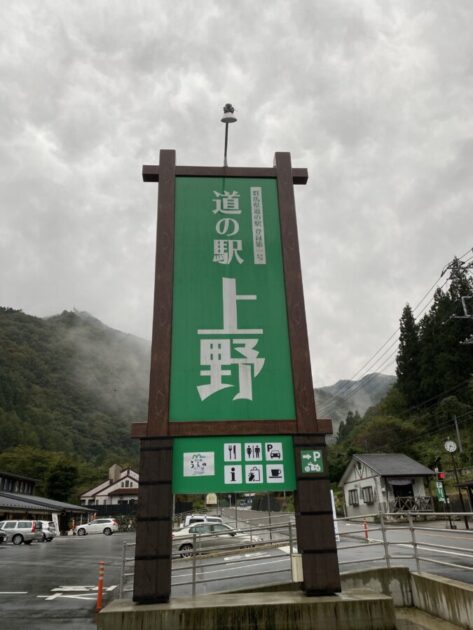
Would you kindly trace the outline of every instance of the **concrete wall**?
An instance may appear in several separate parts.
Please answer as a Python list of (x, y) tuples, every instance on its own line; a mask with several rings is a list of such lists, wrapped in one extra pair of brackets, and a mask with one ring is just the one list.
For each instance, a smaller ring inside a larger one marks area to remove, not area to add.
[(353, 572), (346, 572), (341, 574), (342, 592), (354, 589), (369, 589), (377, 593), (391, 596), (396, 607), (408, 607), (413, 605), (413, 602), (410, 579), (410, 570), (406, 567), (394, 567), (389, 569), (385, 568), (371, 569)]
[(306, 597), (300, 592), (219, 594), (203, 595), (196, 598), (174, 598), (167, 604), (139, 605), (123, 600), (114, 601), (101, 611), (97, 618), (97, 626), (99, 630), (253, 630), (311, 630), (317, 629), (325, 630), (396, 630), (394, 605), (390, 597), (360, 589), (336, 596)]
[(473, 629), (473, 585), (429, 574), (419, 573), (411, 573), (411, 586), (414, 606), (429, 613), (469, 630)]
[(426, 573), (411, 573), (407, 567), (393, 567), (341, 573), (342, 593), (333, 597), (305, 598), (297, 584), (281, 584), (232, 593), (201, 596), (197, 598), (177, 598), (166, 604), (151, 606), (138, 606), (127, 600), (118, 600), (108, 605), (97, 617), (99, 630), (202, 630), (227, 630), (231, 628), (267, 630), (310, 630), (317, 627), (326, 630), (359, 630), (396, 628), (393, 606), (406, 610), (412, 607), (468, 630), (473, 630), (473, 585)]
[(469, 630), (473, 630), (473, 585), (427, 573), (415, 573), (404, 567), (369, 569), (364, 571), (341, 573), (342, 591), (363, 588), (386, 595), (392, 595), (395, 607), (408, 607), (413, 606), (420, 610)]

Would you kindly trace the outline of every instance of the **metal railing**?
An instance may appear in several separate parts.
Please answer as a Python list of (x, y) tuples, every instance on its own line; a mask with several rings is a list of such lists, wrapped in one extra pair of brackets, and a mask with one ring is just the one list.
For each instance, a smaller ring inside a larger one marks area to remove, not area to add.
[(427, 496), (418, 496), (416, 497), (397, 497), (389, 503), (391, 512), (406, 511), (413, 511), (434, 512), (434, 504), (433, 497)]
[[(434, 517), (452, 529), (451, 534), (473, 542), (473, 531), (465, 529), (457, 529), (452, 521), (470, 517), (473, 513), (457, 512), (448, 513), (448, 521), (444, 512), (437, 513), (412, 511), (405, 513), (406, 524), (399, 524), (389, 523), (389, 518), (398, 516), (398, 512), (386, 513), (379, 513), (340, 519), (334, 519), (339, 523), (348, 523), (353, 524), (354, 521), (362, 521), (360, 529), (340, 532), (341, 539), (353, 538), (362, 538), (361, 544), (345, 545), (337, 549), (339, 557), (345, 550), (360, 548), (369, 545), (369, 549), (377, 545), (383, 548), (383, 555), (377, 557), (357, 558), (355, 562), (351, 560), (339, 560), (339, 565), (384, 562), (389, 569), (394, 561), (405, 560), (413, 560), (419, 573), (423, 562), (468, 571), (473, 571), (473, 547), (464, 547), (419, 541), (418, 534), (424, 532), (440, 534), (446, 530), (417, 524), (417, 519), (425, 517)], [(471, 561), (472, 566), (439, 560), (430, 556), (420, 554), (425, 550), (455, 556), (461, 554), (464, 559)], [(412, 548), (412, 554), (390, 553), (391, 546)], [(388, 539), (388, 532), (408, 532), (408, 537), (403, 539)], [(367, 525), (367, 520), (371, 517), (375, 522)], [(378, 533), (380, 538), (373, 537)]]
[[(180, 551), (176, 543), (172, 555), (173, 562), (172, 579), (172, 587), (191, 586), (192, 597), (196, 595), (198, 584), (217, 582), (236, 579), (233, 574), (226, 577), (208, 577), (208, 570), (223, 564), (215, 559), (230, 555), (235, 556), (242, 552), (261, 558), (261, 551), (273, 550), (272, 558), (276, 563), (278, 558), (289, 559), (289, 565), (282, 569), (272, 569), (268, 571), (258, 571), (258, 576), (273, 575), (290, 571), (292, 576), (292, 557), (294, 553), (295, 531), (295, 523), (289, 522), (279, 525), (243, 528), (238, 529), (238, 533), (246, 535), (249, 541), (237, 540), (233, 543), (223, 545), (218, 543), (218, 537), (213, 534), (192, 534), (192, 549)], [(121, 567), (118, 593), (120, 598), (133, 591), (131, 583), (134, 573), (134, 552), (136, 544), (123, 541)], [(232, 560), (232, 568), (240, 568), (244, 563), (248, 565), (251, 561), (247, 556)], [(244, 578), (254, 573), (238, 573), (238, 579)], [(215, 544), (207, 545), (205, 541), (216, 538)], [(205, 560), (205, 565), (198, 563)], [(188, 541), (191, 537), (182, 540)]]
[[(411, 560), (419, 573), (427, 562), (443, 567), (473, 571), (473, 544), (469, 547), (458, 545), (446, 545), (418, 540), (423, 532), (442, 534), (445, 530), (438, 527), (438, 521), (444, 522), (445, 513), (420, 512), (405, 512), (406, 522), (400, 524), (389, 520), (400, 513), (379, 513), (347, 518), (336, 518), (337, 548), (340, 566), (384, 563), (389, 569), (395, 562)], [(296, 528), (292, 520), (283, 524), (248, 528), (237, 530), (249, 537), (249, 543), (244, 545), (241, 541), (233, 545), (222, 546), (217, 543), (204, 549), (201, 543), (204, 539), (216, 536), (212, 534), (192, 535), (192, 549), (182, 554), (174, 544), (173, 557), (172, 588), (189, 586), (192, 596), (196, 595), (199, 585), (220, 582), (220, 592), (225, 590), (223, 583), (227, 580), (244, 579), (256, 574), (251, 569), (252, 562), (262, 560), (262, 552), (268, 552), (269, 564), (283, 567), (257, 571), (257, 577), (268, 576), (268, 584), (274, 583), (274, 576), (283, 573), (289, 574), (293, 582), (293, 559), (297, 552)], [(124, 542), (123, 546), (118, 594), (121, 599), (133, 590), (132, 581), (134, 574), (134, 555), (135, 543)], [(471, 565), (447, 561), (425, 555), (425, 551), (455, 557), (461, 556), (465, 561), (469, 561)], [(473, 543), (473, 531), (453, 528), (451, 534)], [(231, 563), (225, 562), (224, 575), (212, 577), (212, 570), (219, 571), (216, 567), (222, 567), (222, 556), (233, 555)], [(437, 519), (437, 526), (419, 525), (417, 521), (425, 516)], [(449, 513), (450, 524), (466, 516), (472, 517), (472, 513)], [(364, 557), (348, 557), (352, 550), (365, 550)], [(380, 548), (380, 554), (372, 556), (371, 549)], [(407, 547), (408, 553), (401, 552)], [(245, 555), (238, 557), (242, 550)], [(375, 521), (368, 524), (368, 519)]]

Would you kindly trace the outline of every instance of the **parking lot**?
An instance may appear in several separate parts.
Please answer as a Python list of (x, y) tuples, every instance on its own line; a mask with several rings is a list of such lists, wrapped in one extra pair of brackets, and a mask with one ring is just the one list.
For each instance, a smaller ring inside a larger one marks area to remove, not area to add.
[[(71, 630), (94, 629), (99, 561), (105, 561), (104, 606), (118, 595), (123, 542), (135, 543), (135, 533), (117, 533), (111, 536), (97, 535), (57, 537), (50, 543), (35, 542), (29, 545), (0, 544), (0, 617), (3, 627), (14, 630), (46, 630), (66, 627)], [(295, 518), (288, 514), (270, 515), (248, 510), (225, 510), (224, 521), (238, 521), (238, 526), (244, 528), (250, 527), (266, 542), (272, 541), (275, 546), (262, 545), (236, 553), (223, 553), (196, 557), (194, 567), (192, 558), (175, 558), (173, 564), (172, 597), (232, 590), (291, 580), (289, 546), (284, 538), (284, 524)], [(421, 569), (473, 584), (473, 532), (459, 529), (453, 531), (440, 522), (419, 525), (416, 534), (418, 556), (424, 558)], [(341, 541), (337, 544), (341, 571), (347, 571), (386, 565), (382, 535), (377, 525), (370, 524), (367, 532), (357, 523), (339, 522)], [(386, 531), (391, 564), (395, 566), (404, 565), (416, 571), (411, 535), (405, 527), (392, 526)], [(261, 532), (260, 527), (267, 526), (270, 519), (272, 523), (272, 534)], [(134, 556), (133, 545), (126, 556)], [(425, 559), (436, 560), (437, 564), (426, 563)]]
[(78, 630), (95, 628), (95, 613), (99, 560), (105, 560), (105, 578), (104, 605), (111, 599), (119, 582), (120, 562), (123, 540), (134, 541), (134, 534), (116, 534), (109, 536), (99, 535), (57, 537), (50, 543), (35, 543), (27, 545), (0, 544), (0, 615), (3, 628), (18, 630), (28, 628), (36, 630), (47, 630), (54, 627)]

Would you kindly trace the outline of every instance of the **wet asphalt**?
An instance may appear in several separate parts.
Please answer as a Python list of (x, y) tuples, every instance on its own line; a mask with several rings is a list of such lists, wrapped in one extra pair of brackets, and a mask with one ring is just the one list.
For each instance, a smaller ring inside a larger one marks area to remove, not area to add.
[(71, 630), (89, 630), (96, 627), (95, 621), (99, 560), (105, 560), (104, 605), (117, 595), (123, 540), (134, 542), (134, 534), (117, 534), (110, 536), (99, 534), (82, 537), (72, 536), (58, 537), (48, 544), (35, 542), (29, 545), (0, 544), (0, 627), (10, 630), (46, 630), (60, 628)]

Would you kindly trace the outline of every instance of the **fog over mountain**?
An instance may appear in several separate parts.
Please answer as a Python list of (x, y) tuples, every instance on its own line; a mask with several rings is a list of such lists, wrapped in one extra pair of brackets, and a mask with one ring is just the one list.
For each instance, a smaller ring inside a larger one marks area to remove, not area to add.
[(381, 400), (396, 381), (396, 376), (377, 373), (372, 373), (366, 375), (358, 381), (346, 380), (339, 380), (333, 385), (314, 389), (317, 414), (318, 418), (329, 418), (333, 420), (334, 435), (336, 435), (340, 422), (345, 419), (349, 411), (358, 411), (360, 415), (364, 414), (368, 408), (376, 404)]
[[(10, 308), (0, 308), (0, 450), (6, 450), (20, 444), (48, 450), (76, 453), (89, 460), (99, 461), (112, 453), (125, 457), (136, 455), (137, 444), (130, 439), (130, 423), (146, 421), (149, 383), (150, 341), (110, 328), (87, 312), (69, 311), (47, 318), (38, 318)], [(349, 410), (363, 412), (381, 399), (395, 378), (373, 373), (358, 382), (340, 381), (334, 385), (315, 389), (318, 417), (333, 418), (335, 434)]]

